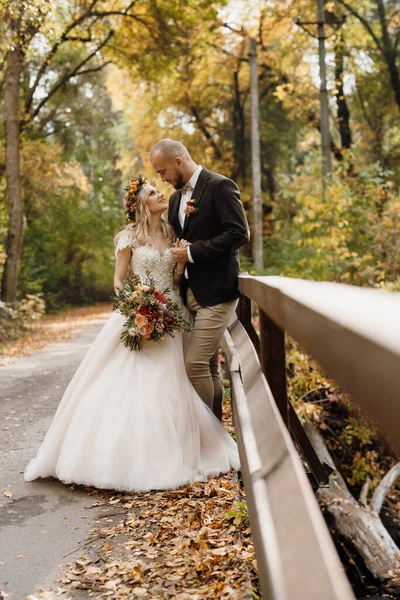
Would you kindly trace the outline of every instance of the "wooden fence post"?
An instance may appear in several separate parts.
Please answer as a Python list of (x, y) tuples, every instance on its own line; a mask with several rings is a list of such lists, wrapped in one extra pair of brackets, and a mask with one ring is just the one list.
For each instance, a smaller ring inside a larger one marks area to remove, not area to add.
[(260, 358), (261, 366), (284, 422), (287, 427), (289, 426), (289, 409), (287, 393), (286, 367), (285, 352), (285, 335), (283, 330), (281, 329), (260, 309)]
[(254, 346), (259, 357), (260, 355), (260, 340), (256, 331), (253, 326), (251, 318), (252, 317), (251, 310), (251, 300), (247, 296), (243, 295), (239, 298), (239, 302), (236, 311), (237, 316), (239, 320), (242, 324), (249, 336)]

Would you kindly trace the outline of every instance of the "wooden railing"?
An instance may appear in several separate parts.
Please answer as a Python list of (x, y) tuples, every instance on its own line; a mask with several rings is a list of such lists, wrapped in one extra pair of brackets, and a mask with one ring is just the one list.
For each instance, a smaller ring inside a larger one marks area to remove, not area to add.
[[(240, 288), (243, 295), (237, 311), (239, 319), (230, 325), (223, 341), (231, 383), (233, 410), (253, 538), (255, 545), (260, 582), (264, 600), (348, 600), (354, 598), (311, 486), (328, 485), (332, 468), (319, 460), (287, 398), (284, 337), (286, 331), (376, 420), (400, 449), (400, 295), (329, 283), (314, 282), (277, 277), (253, 277), (243, 274), (240, 278)], [(251, 300), (258, 305), (260, 317), (260, 337), (251, 324)], [(311, 470), (308, 477), (298, 451)]]

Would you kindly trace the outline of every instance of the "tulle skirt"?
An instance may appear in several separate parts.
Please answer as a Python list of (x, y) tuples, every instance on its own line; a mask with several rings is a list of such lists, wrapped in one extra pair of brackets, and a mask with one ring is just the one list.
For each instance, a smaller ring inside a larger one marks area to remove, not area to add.
[(114, 312), (93, 343), (70, 383), (60, 403), (50, 427), (36, 457), (30, 461), (24, 476), (26, 481), (52, 476), (66, 483), (73, 483), (124, 491), (148, 491), (154, 489), (173, 489), (194, 481), (203, 481), (212, 476), (240, 467), (236, 443), (195, 391), (187, 376), (184, 364), (181, 336), (171, 337), (159, 343), (145, 342), (141, 352), (130, 351), (119, 341), (125, 317)]

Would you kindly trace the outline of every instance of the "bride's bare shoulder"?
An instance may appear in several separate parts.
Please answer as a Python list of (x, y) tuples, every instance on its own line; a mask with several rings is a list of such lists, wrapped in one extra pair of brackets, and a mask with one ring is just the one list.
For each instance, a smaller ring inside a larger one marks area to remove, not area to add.
[(136, 236), (136, 227), (131, 225), (128, 225), (123, 229), (118, 232), (117, 233), (114, 238), (114, 242), (116, 242), (122, 238), (135, 238)]
[(136, 226), (130, 224), (120, 231), (117, 235), (122, 235), (130, 237), (136, 237)]

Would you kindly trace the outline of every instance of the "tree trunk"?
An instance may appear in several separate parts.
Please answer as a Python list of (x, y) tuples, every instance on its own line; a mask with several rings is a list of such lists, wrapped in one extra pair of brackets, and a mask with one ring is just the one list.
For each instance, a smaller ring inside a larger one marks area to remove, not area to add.
[(319, 52), (320, 91), (320, 116), (321, 138), (323, 162), (322, 165), (322, 182), (324, 190), (326, 185), (326, 177), (332, 172), (331, 149), (331, 139), (329, 127), (329, 103), (327, 85), (326, 69), (325, 30), (325, 0), (317, 0), (317, 14), (318, 30)]
[(399, 73), (396, 62), (396, 56), (394, 52), (390, 52), (392, 53), (386, 55), (386, 60), (390, 79), (396, 102), (400, 111), (400, 78)]
[(253, 255), (254, 263), (257, 269), (262, 269), (264, 264), (263, 257), (263, 230), (262, 226), (263, 222), (262, 203), (260, 142), (259, 117), (258, 73), (257, 62), (257, 53), (256, 40), (249, 37), (249, 58), (251, 74), (251, 136), (252, 158), (253, 198), (253, 217), (252, 221), (253, 229)]
[(19, 264), (22, 247), (23, 227), (23, 206), (21, 188), (20, 163), (20, 127), (19, 104), (19, 89), (20, 77), (23, 65), (23, 52), (18, 46), (8, 52), (4, 89), (4, 112), (6, 155), (6, 175), (9, 221), (8, 233), (6, 243), (6, 259), (2, 276), (1, 295), (3, 301), (12, 302), (16, 301)]
[(345, 47), (343, 29), (341, 28), (337, 33), (336, 39), (334, 44), (335, 60), (336, 99), (337, 107), (337, 121), (340, 133), (342, 149), (350, 149), (352, 142), (352, 138), (350, 124), (350, 114), (344, 93), (344, 61)]
[[(320, 488), (317, 493), (317, 497), (322, 501), (327, 511), (333, 516), (337, 531), (353, 545), (363, 559), (366, 566), (375, 578), (382, 580), (388, 579), (399, 573), (400, 563), (400, 551), (384, 526), (378, 514), (369, 507), (365, 507), (359, 504), (350, 493), (345, 482), (339, 472), (337, 470), (331, 475), (329, 488)], [(334, 467), (334, 463), (321, 436), (310, 423), (305, 423), (305, 429), (320, 459)]]
[(397, 45), (392, 43), (388, 29), (385, 6), (382, 0), (377, 0), (378, 14), (381, 28), (383, 47), (383, 51), (389, 74), (390, 81), (398, 108), (400, 109), (400, 76), (397, 64)]
[(195, 105), (190, 104), (190, 109), (193, 116), (196, 124), (198, 128), (203, 134), (205, 138), (213, 149), (216, 160), (222, 160), (222, 153), (215, 139), (212, 134), (208, 130), (204, 121), (201, 117), (199, 111)]
[(239, 178), (243, 186), (246, 187), (246, 182), (247, 160), (245, 144), (245, 121), (244, 108), (242, 102), (239, 81), (239, 73), (237, 69), (233, 74), (234, 82), (234, 96), (232, 121), (233, 125), (234, 154), (237, 167), (237, 171), (236, 175), (233, 179)]

